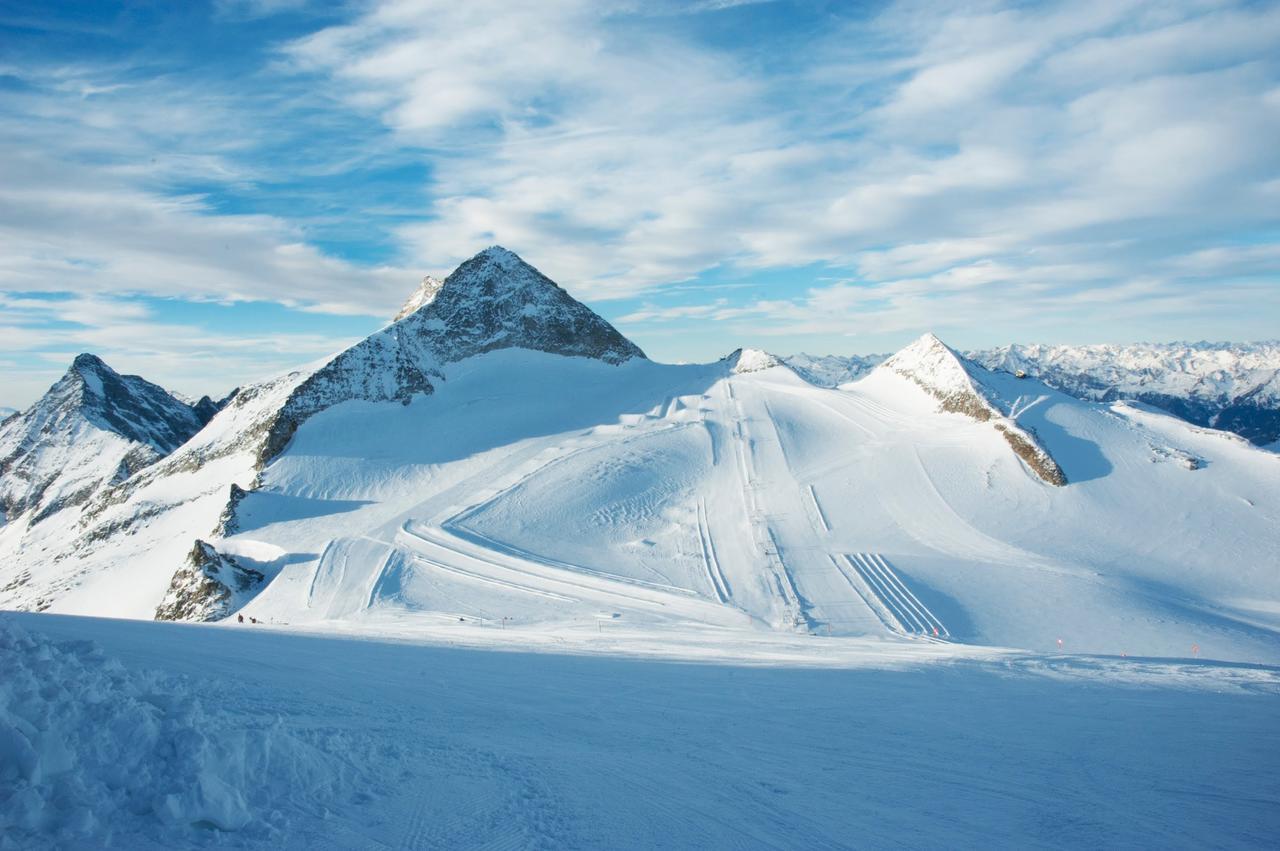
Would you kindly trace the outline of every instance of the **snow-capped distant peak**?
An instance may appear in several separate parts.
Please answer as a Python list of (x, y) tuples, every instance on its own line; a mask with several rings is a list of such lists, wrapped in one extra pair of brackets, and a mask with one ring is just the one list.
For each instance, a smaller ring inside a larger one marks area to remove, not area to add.
[(785, 365), (781, 359), (763, 350), (748, 348), (742, 348), (736, 350), (724, 358), (724, 362), (730, 366), (732, 373), (737, 374), (757, 372)]
[(137, 376), (119, 374), (94, 354), (78, 354), (62, 378), (35, 404), (23, 413), (0, 421), (0, 511), (12, 518), (34, 507), (36, 521), (68, 506), (83, 504), (99, 487), (125, 479), (177, 448), (199, 430), (206, 420), (192, 407), (160, 387)]
[(415, 312), (433, 300), (443, 285), (442, 281), (431, 276), (426, 276), (415, 291), (410, 296), (396, 314), (393, 321), (397, 321)]

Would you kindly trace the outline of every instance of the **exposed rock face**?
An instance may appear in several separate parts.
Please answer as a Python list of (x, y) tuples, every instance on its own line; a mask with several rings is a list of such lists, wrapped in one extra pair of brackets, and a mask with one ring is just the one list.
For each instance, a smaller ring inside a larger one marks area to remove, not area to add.
[(120, 482), (175, 450), (205, 424), (195, 409), (158, 386), (136, 376), (120, 375), (92, 354), (79, 354), (65, 375), (31, 408), (0, 423), (0, 510), (11, 520), (31, 509), (37, 521), (70, 506), (82, 504), (103, 486)]
[(960, 414), (981, 422), (991, 422), (1002, 435), (1013, 451), (1040, 478), (1051, 485), (1060, 486), (1067, 484), (1066, 475), (1030, 429), (1022, 427), (1012, 418), (1005, 415), (986, 392), (980, 380), (975, 380), (974, 372), (983, 372), (982, 367), (968, 362), (932, 334), (927, 334), (885, 361), (879, 368), (889, 370), (915, 383), (938, 400), (940, 411)]
[(418, 288), (407, 300), (395, 316), (393, 321), (398, 321), (415, 312), (423, 306), (433, 300), (443, 285), (442, 281), (431, 276), (425, 276)]
[(345, 351), (300, 383), (268, 426), (258, 457), (261, 468), (282, 451), (298, 427), (310, 416), (340, 402), (351, 400), (408, 402), (413, 396), (434, 393), (434, 383), (444, 379), (444, 365), (497, 349), (522, 348), (569, 356), (592, 357), (614, 365), (645, 354), (612, 326), (512, 252), (495, 245), (463, 263), (441, 283), (428, 277), (406, 304), (395, 322)]
[(423, 306), (394, 326), (429, 342), (429, 349), (444, 364), (496, 349), (517, 347), (563, 355), (593, 358), (616, 364), (645, 354), (605, 321), (515, 254), (496, 245), (486, 249), (459, 266)]
[(201, 540), (196, 540), (185, 565), (175, 572), (166, 596), (156, 611), (155, 620), (184, 621), (211, 621), (223, 619), (234, 610), (237, 597), (247, 594), (264, 580), (263, 574), (255, 570), (243, 567), (230, 557), (220, 553), (211, 545)]
[(237, 514), (238, 506), (249, 493), (234, 482), (229, 487), (228, 501), (219, 518), (214, 534), (219, 537), (225, 537), (236, 534), (241, 528)]

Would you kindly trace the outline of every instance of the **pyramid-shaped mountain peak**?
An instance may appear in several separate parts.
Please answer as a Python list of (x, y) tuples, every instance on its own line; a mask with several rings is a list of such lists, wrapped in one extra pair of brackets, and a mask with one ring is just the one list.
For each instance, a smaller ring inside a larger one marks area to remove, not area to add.
[(906, 374), (921, 383), (934, 387), (954, 389), (970, 387), (971, 378), (964, 358), (929, 331), (921, 336), (884, 361), (881, 367), (902, 374)]
[(418, 333), (441, 362), (450, 362), (501, 348), (523, 348), (570, 356), (590, 357), (616, 364), (637, 357), (644, 358), (643, 352), (604, 320), (515, 253), (499, 246), (491, 246), (464, 262), (442, 282), (427, 278), (409, 302), (420, 301), (419, 307), (402, 316), (406, 331)]
[(393, 323), (340, 353), (297, 385), (264, 429), (258, 453), (258, 466), (264, 466), (282, 450), (301, 423), (316, 413), (340, 402), (351, 400), (409, 402), (414, 396), (431, 394), (451, 363), (500, 349), (524, 349), (565, 356), (590, 358), (616, 365), (646, 355), (602, 318), (515, 254), (495, 245), (466, 260), (442, 282), (427, 278), (405, 307), (420, 301), (419, 307), (403, 313)]

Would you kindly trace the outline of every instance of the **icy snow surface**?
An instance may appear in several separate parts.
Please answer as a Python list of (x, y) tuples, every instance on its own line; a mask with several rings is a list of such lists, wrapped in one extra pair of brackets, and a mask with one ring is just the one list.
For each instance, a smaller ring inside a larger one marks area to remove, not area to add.
[[(198, 626), (9, 614), (27, 633), (1, 626), (0, 736), (9, 750), (35, 740), (34, 756), (0, 762), (0, 846), (178, 847), (317, 848), (547, 848), (1150, 847), (1268, 847), (1279, 829), (1280, 673), (1272, 668), (1166, 660), (1021, 655), (918, 642), (889, 651), (873, 642), (800, 636), (737, 648), (737, 663), (518, 652), (291, 634), (263, 626)], [(512, 649), (499, 628), (454, 623), (450, 643)], [(716, 654), (695, 631), (681, 640), (693, 654)], [(605, 654), (614, 640), (607, 625), (599, 636)], [(117, 667), (81, 642), (98, 642)]]

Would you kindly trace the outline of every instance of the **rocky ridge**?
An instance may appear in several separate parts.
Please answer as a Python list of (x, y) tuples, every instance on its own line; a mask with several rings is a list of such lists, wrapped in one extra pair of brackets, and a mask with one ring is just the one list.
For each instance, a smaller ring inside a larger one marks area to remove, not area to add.
[(80, 354), (65, 374), (35, 405), (0, 422), (0, 509), (10, 521), (31, 510), (35, 522), (69, 506), (84, 504), (102, 487), (122, 482), (172, 452), (205, 425), (210, 402), (207, 398), (193, 406), (138, 376), (118, 374), (94, 354)]
[(1045, 448), (1041, 445), (1034, 432), (1019, 425), (1015, 417), (1006, 414), (998, 405), (998, 397), (983, 385), (981, 373), (983, 368), (966, 360), (931, 333), (926, 334), (882, 363), (877, 369), (890, 371), (910, 380), (938, 400), (940, 411), (960, 414), (980, 422), (990, 422), (1014, 451), (1036, 475), (1049, 484), (1059, 487), (1067, 484), (1065, 473)]

